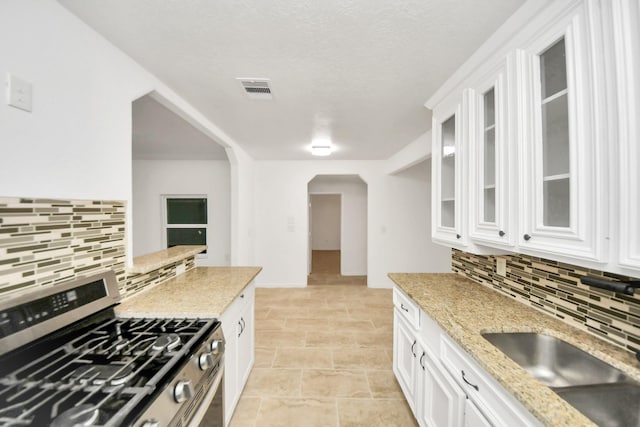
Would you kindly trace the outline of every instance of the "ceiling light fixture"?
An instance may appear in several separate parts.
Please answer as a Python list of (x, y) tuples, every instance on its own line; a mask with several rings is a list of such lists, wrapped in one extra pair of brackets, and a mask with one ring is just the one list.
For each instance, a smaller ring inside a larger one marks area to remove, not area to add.
[(311, 147), (311, 151), (312, 155), (317, 156), (327, 156), (331, 154), (333, 150), (333, 146), (329, 140), (323, 140), (313, 140)]

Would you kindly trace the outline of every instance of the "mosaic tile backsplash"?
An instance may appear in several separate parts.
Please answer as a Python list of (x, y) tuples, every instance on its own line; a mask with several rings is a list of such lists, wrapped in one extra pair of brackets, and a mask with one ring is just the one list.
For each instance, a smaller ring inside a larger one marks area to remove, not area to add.
[(496, 274), (496, 256), (481, 256), (452, 249), (452, 270), (497, 291), (564, 321), (573, 326), (586, 331), (633, 352), (640, 351), (640, 295), (629, 296), (580, 284), (580, 277), (587, 275), (597, 276), (620, 280), (629, 279), (625, 277), (545, 259), (523, 255), (502, 256), (507, 261), (506, 277)]
[(106, 269), (113, 269), (117, 276), (122, 297), (126, 297), (174, 276), (179, 265), (184, 265), (187, 271), (195, 266), (194, 256), (182, 261), (145, 274), (127, 274), (125, 268), (126, 259), (125, 250), (125, 220), (126, 204), (121, 201), (60, 200), (21, 198), (0, 198), (0, 297), (40, 286), (49, 286)]

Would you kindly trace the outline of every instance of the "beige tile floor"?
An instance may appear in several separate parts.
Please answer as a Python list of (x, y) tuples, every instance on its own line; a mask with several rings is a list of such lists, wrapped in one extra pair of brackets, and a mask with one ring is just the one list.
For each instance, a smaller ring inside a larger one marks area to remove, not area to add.
[(353, 279), (339, 276), (339, 283), (329, 277), (319, 277), (336, 274), (314, 272), (309, 277), (309, 287), (294, 289), (256, 289), (256, 358), (254, 367), (231, 422), (232, 427), (306, 426), (417, 426), (392, 372), (392, 339), (393, 315), (391, 290), (385, 289), (368, 289), (360, 276)]

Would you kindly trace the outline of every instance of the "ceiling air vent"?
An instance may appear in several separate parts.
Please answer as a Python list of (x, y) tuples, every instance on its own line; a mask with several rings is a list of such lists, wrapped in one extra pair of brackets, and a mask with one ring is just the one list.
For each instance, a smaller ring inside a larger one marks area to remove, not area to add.
[(245, 92), (250, 99), (256, 99), (269, 100), (273, 99), (272, 91), (269, 85), (269, 79), (245, 78), (236, 78), (240, 82)]

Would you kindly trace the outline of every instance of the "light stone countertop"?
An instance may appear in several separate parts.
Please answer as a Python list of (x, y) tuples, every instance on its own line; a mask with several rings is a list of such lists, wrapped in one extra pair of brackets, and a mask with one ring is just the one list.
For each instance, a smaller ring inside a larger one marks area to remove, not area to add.
[(472, 357), (509, 392), (546, 426), (594, 426), (592, 422), (548, 388), (537, 381), (522, 368), (481, 336), (482, 332), (537, 332), (557, 337), (593, 355), (618, 368), (634, 379), (640, 381), (640, 365), (632, 353), (617, 347), (552, 317), (498, 293), (455, 273), (438, 274), (416, 273), (390, 273), (389, 277), (431, 317)]
[(133, 265), (126, 268), (126, 273), (142, 274), (159, 269), (165, 266), (195, 255), (201, 252), (208, 247), (205, 245), (181, 245), (154, 252), (133, 258)]
[(160, 317), (219, 318), (236, 297), (246, 288), (262, 269), (262, 267), (197, 267), (123, 300), (116, 308), (116, 314), (125, 317)]

